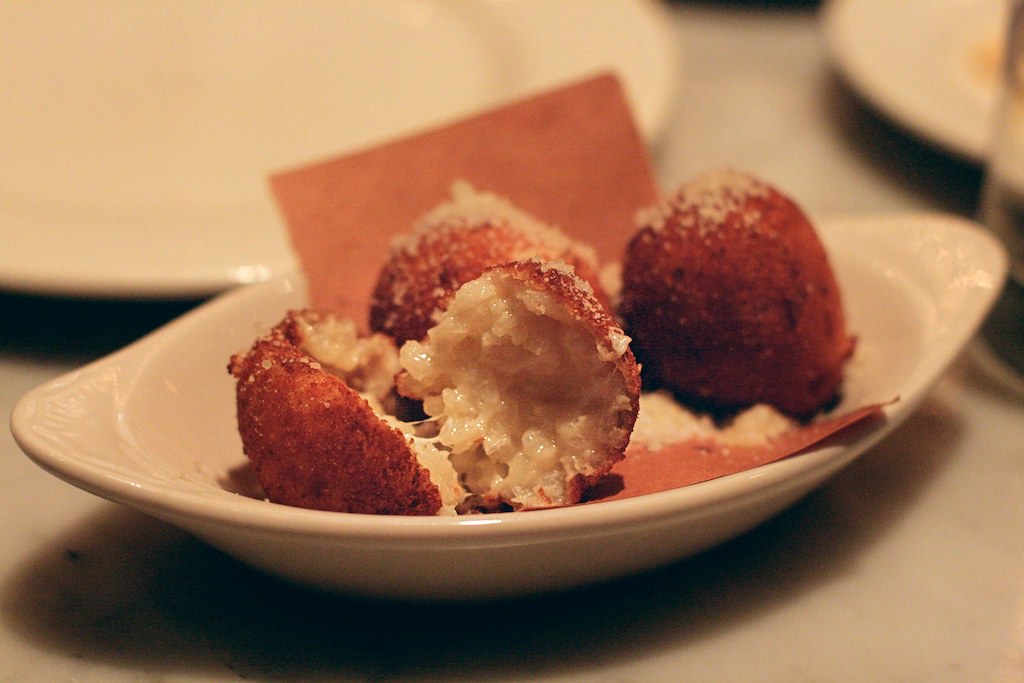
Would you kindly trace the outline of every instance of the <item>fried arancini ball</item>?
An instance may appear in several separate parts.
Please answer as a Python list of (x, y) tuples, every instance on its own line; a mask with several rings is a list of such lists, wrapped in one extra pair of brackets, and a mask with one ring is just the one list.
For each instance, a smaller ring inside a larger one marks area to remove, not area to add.
[(637, 214), (640, 228), (629, 243), (623, 262), (620, 312), (644, 371), (645, 384), (671, 389), (684, 399), (709, 407), (729, 410), (758, 403), (767, 403), (793, 416), (807, 417), (827, 406), (836, 396), (855, 341), (846, 331), (840, 291), (824, 249), (807, 217), (793, 201), (762, 180), (736, 170), (723, 170), (706, 173), (681, 186), (674, 195)]
[[(420, 219), (411, 233), (400, 237), (393, 242), (389, 257), (382, 268), (371, 299), (370, 329), (393, 336), (398, 343), (422, 339), (461, 285), (477, 277), (488, 267), (512, 261), (534, 258), (565, 261), (576, 268), (577, 274), (598, 288), (598, 270), (596, 258), (592, 250), (571, 240), (559, 230), (547, 225), (494, 194), (477, 191), (463, 180), (453, 184), (451, 200), (440, 205)], [(598, 299), (607, 304), (606, 296), (596, 288)]]
[[(236, 379), (237, 422), (244, 449), (269, 500), (286, 505), (332, 511), (385, 514), (430, 515), (453, 511), (463, 496), (449, 462), (429, 444), (403, 433), (387, 422), (347, 382), (373, 373), (364, 368), (332, 369), (309, 355), (301, 346), (311, 333), (331, 334), (317, 327), (337, 323), (312, 312), (293, 312), (267, 335), (257, 340), (249, 350), (232, 357), (228, 370)], [(340, 355), (387, 356), (383, 338), (360, 341), (363, 348), (341, 352), (340, 345), (335, 349)]]
[(439, 446), (451, 451), (450, 458), (475, 503), (486, 510), (498, 504), (521, 510), (578, 503), (585, 486), (597, 480), (623, 457), (639, 407), (640, 373), (626, 337), (590, 288), (568, 265), (533, 260), (492, 267), (459, 289), (438, 322), (421, 342), (407, 342), (400, 351), (399, 392), (423, 401), (424, 411), (439, 422)]

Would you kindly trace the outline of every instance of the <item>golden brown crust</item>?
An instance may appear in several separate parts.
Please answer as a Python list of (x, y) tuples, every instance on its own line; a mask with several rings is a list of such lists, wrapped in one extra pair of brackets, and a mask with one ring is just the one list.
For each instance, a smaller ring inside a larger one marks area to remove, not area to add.
[(402, 434), (382, 421), (359, 395), (298, 348), (294, 312), (263, 338), (257, 340), (249, 351), (233, 356), (227, 369), (236, 379), (237, 421), (244, 448), (269, 499), (276, 503), (322, 510), (378, 514), (435, 515), (441, 507), (441, 496), (424, 468), (420, 466)]
[(536, 225), (525, 226), (499, 219), (480, 222), (454, 220), (418, 230), (396, 245), (382, 269), (371, 298), (370, 329), (393, 336), (399, 345), (407, 340), (420, 340), (436, 322), (436, 315), (446, 309), (457, 289), (463, 284), (480, 276), (486, 268), (512, 261), (536, 257), (546, 260), (560, 260), (573, 265), (580, 277), (590, 282), (601, 302), (608, 306), (608, 298), (600, 288), (598, 268), (591, 256), (553, 228), (538, 230)]
[(809, 416), (828, 404), (835, 396), (842, 379), (844, 365), (852, 353), (855, 340), (846, 333), (839, 289), (825, 252), (809, 220), (793, 201), (762, 181), (742, 173), (723, 171), (702, 176), (681, 187), (674, 197), (648, 210), (642, 226), (629, 243), (623, 265), (621, 313), (645, 372), (645, 381), (665, 386), (698, 403), (727, 410), (764, 401), (794, 416)]

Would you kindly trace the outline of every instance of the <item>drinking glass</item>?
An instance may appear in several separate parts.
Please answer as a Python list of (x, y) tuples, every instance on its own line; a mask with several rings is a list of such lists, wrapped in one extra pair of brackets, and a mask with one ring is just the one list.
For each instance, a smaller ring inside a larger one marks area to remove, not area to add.
[(1012, 379), (1024, 382), (1024, 0), (1014, 0), (1010, 5), (1001, 78), (1002, 86), (980, 204), (980, 218), (1004, 244), (1010, 256), (1009, 275), (1001, 295), (982, 330), (982, 338), (992, 358), (1016, 377)]

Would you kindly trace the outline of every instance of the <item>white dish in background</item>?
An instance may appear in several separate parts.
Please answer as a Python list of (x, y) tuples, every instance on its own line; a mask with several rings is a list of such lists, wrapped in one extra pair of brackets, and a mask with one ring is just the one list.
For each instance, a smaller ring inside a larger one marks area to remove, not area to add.
[(849, 369), (843, 408), (901, 398), (885, 408), (886, 419), (861, 424), (802, 454), (745, 472), (675, 490), (623, 500), (535, 512), (435, 518), (390, 517), (323, 512), (281, 506), (230, 492), (222, 483), (246, 463), (236, 430), (233, 381), (225, 370), (227, 359), (305, 299), (302, 278), (293, 274), (224, 294), (119, 352), (33, 390), (19, 401), (12, 414), (12, 431), (21, 448), (40, 466), (74, 485), (178, 525), (237, 558), (269, 572), (327, 590), (389, 597), (452, 599), (506, 596), (577, 586), (629, 574), (676, 560), (738, 535), (796, 501), (905, 420), (969, 340), (994, 299), (1006, 271), (1005, 253), (988, 233), (960, 219), (930, 214), (819, 222), (820, 230), (843, 288), (850, 325), (859, 337), (859, 352)]
[(847, 82), (880, 112), (926, 140), (979, 164), (987, 157), (989, 128), (996, 104), (1003, 30), (1008, 4), (1005, 0), (831, 0), (823, 8), (823, 22), (828, 46), (835, 63)]
[(441, 123), (511, 99), (611, 69), (620, 73), (646, 138), (653, 141), (666, 122), (677, 60), (662, 8), (649, 0), (608, 0), (597, 12), (588, 0), (452, 3), (424, 0), (290, 3), (280, 0), (204, 3), (125, 2), (0, 3), (0, 150), (0, 290), (72, 296), (129, 297), (198, 297), (293, 270), (296, 264), (266, 184), (267, 174)]

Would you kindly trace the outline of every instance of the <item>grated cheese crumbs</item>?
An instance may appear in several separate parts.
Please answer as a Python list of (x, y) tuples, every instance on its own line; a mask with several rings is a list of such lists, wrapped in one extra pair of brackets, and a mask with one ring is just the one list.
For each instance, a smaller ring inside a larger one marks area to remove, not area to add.
[(707, 172), (684, 184), (674, 194), (638, 211), (634, 216), (638, 228), (648, 228), (656, 232), (663, 231), (672, 217), (676, 220), (679, 228), (685, 230), (696, 229), (703, 238), (714, 231), (731, 215), (739, 215), (743, 225), (749, 227), (755, 227), (761, 219), (761, 212), (746, 205), (750, 198), (769, 196), (770, 188), (767, 184), (748, 174), (728, 168)]
[(662, 390), (641, 395), (639, 413), (632, 435), (632, 441), (651, 450), (656, 450), (672, 444), (695, 439), (713, 440), (721, 444), (751, 446), (762, 445), (779, 435), (795, 427), (795, 423), (768, 405), (756, 405), (736, 415), (728, 424), (719, 427), (710, 416), (695, 414), (677, 402), (669, 392)]

